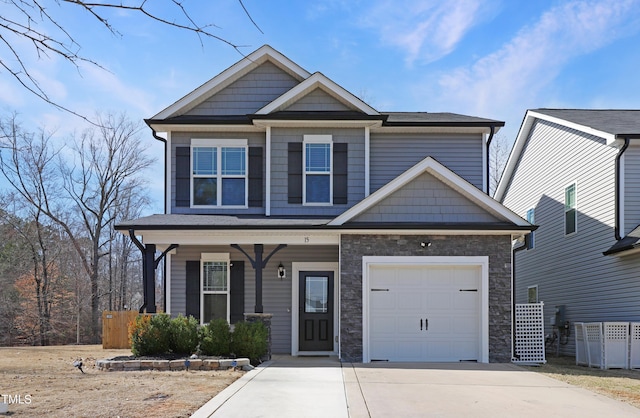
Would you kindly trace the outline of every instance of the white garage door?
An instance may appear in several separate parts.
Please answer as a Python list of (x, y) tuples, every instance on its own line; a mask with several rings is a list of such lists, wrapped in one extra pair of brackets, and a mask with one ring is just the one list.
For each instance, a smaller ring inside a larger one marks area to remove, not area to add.
[(481, 300), (481, 266), (371, 265), (369, 272), (369, 343), (371, 360), (445, 362), (480, 361)]

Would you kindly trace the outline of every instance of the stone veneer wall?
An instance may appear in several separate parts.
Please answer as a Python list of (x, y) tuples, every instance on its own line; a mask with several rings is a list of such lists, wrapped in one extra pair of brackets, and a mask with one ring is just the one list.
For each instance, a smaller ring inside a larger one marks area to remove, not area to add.
[[(511, 358), (512, 305), (511, 296), (511, 239), (510, 235), (494, 236), (428, 236), (424, 235), (414, 236), (386, 235), (342, 235), (341, 240), (340, 322), (341, 332), (341, 356), (343, 361), (362, 362), (363, 358), (362, 331), (362, 256), (489, 256), (489, 362), (509, 362)], [(430, 247), (421, 247), (420, 242), (432, 242)]]

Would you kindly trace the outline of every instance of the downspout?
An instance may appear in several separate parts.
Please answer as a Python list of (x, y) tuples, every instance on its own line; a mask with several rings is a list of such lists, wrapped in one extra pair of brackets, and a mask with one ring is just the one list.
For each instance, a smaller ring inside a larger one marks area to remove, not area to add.
[(625, 137), (623, 145), (616, 156), (615, 167), (615, 219), (614, 236), (616, 241), (621, 240), (621, 226), (620, 224), (621, 206), (620, 202), (621, 198), (621, 159), (623, 154), (629, 146), (629, 137)]
[[(168, 209), (166, 196), (167, 190), (167, 166), (166, 162), (167, 152), (167, 140), (157, 135), (157, 132), (151, 127), (153, 137), (158, 140), (164, 143), (164, 163), (163, 161), (164, 169), (164, 194), (163, 198), (164, 204), (164, 211), (166, 215)], [(166, 300), (166, 289), (167, 284), (166, 281), (166, 262), (163, 266), (163, 306), (165, 311), (167, 311)]]
[(527, 236), (525, 236), (525, 243), (521, 246), (513, 249), (512, 252), (512, 348), (513, 358), (518, 359), (521, 357), (516, 353), (516, 253), (525, 249), (527, 249)]
[(158, 140), (164, 143), (164, 190), (163, 188), (165, 195), (163, 196), (164, 204), (164, 212), (167, 213), (167, 203), (166, 199), (167, 187), (167, 166), (166, 162), (167, 152), (167, 140), (157, 135), (157, 132), (152, 128), (151, 127), (153, 137)]
[(489, 178), (490, 170), (490, 145), (494, 135), (495, 131), (495, 126), (491, 125), (490, 128), (490, 132), (486, 145), (486, 191), (487, 195), (490, 195), (490, 176)]

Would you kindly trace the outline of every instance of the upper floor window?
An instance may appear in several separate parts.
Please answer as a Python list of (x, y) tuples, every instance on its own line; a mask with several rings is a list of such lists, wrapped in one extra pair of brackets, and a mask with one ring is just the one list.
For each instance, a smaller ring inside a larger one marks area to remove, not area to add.
[(192, 139), (192, 206), (218, 206), (247, 207), (247, 140), (214, 140)]
[[(526, 239), (528, 249), (533, 249), (535, 245), (535, 232), (531, 231), (528, 235)], [(526, 215), (526, 219), (529, 223), (534, 224), (535, 224), (535, 212), (534, 208), (532, 208), (527, 211)]]
[(306, 204), (331, 204), (333, 192), (332, 155), (332, 137), (329, 135), (304, 135), (304, 141), (303, 164), (304, 169), (303, 190), (303, 202)]
[(527, 303), (538, 303), (538, 285), (533, 285), (535, 286), (528, 286), (527, 291)]
[(564, 209), (564, 213), (565, 235), (569, 235), (575, 233), (577, 230), (577, 214), (576, 191), (576, 184), (575, 182), (565, 188)]

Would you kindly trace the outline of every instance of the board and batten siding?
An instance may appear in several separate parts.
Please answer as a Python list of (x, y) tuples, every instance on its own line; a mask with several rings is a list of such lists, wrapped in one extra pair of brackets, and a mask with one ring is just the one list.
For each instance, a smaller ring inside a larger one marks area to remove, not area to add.
[(482, 157), (483, 153), (483, 140), (481, 134), (427, 134), (421, 135), (406, 133), (376, 133), (372, 132), (370, 136), (370, 192), (374, 192), (425, 158), (430, 156), (478, 188), (482, 190), (484, 169)]
[(451, 223), (487, 223), (500, 221), (459, 193), (430, 174), (424, 173), (362, 214), (353, 219), (353, 222), (402, 222)]
[(287, 111), (350, 111), (351, 109), (321, 89), (317, 88), (284, 110)]
[[(200, 132), (196, 133), (188, 132), (172, 132), (171, 137), (171, 213), (176, 214), (212, 214), (227, 215), (248, 214), (252, 215), (265, 213), (264, 207), (251, 207), (244, 209), (204, 208), (176, 207), (176, 147), (190, 147), (192, 138), (221, 139), (247, 139), (249, 147), (265, 147), (266, 140), (264, 133), (258, 132), (249, 132), (245, 133), (239, 132), (222, 133), (218, 132), (212, 133), (204, 133)], [(263, 164), (263, 173), (262, 178), (265, 179), (265, 164)], [(263, 182), (263, 188), (265, 183)]]
[(630, 145), (624, 153), (624, 228), (620, 229), (623, 236), (630, 232), (640, 224), (640, 144), (635, 140), (631, 140)]
[[(271, 177), (271, 214), (275, 216), (280, 215), (290, 215), (337, 216), (364, 198), (364, 129), (360, 128), (272, 128), (271, 133), (272, 148), (271, 159), (272, 172)], [(305, 206), (301, 204), (288, 204), (288, 143), (293, 142), (303, 143), (304, 135), (331, 135), (333, 143), (348, 143), (347, 204), (320, 206)]]
[(191, 116), (230, 115), (241, 115), (254, 113), (292, 88), (299, 83), (296, 79), (270, 62), (266, 62), (253, 70), (184, 114)]
[[(540, 227), (535, 233), (535, 248), (516, 252), (516, 302), (521, 303), (527, 302), (527, 286), (538, 286), (539, 301), (545, 302), (545, 333), (551, 330), (550, 319), (556, 305), (566, 305), (566, 320), (570, 322), (571, 332), (568, 343), (560, 349), (563, 354), (572, 355), (575, 351), (573, 322), (608, 321), (640, 321), (640, 282), (639, 277), (640, 263), (629, 257), (604, 256), (602, 253), (614, 244), (614, 172), (617, 149), (606, 145), (604, 139), (538, 119), (532, 129), (503, 200), (505, 205), (524, 217), (528, 209), (535, 208), (535, 223)], [(578, 218), (577, 233), (568, 236), (564, 235), (564, 188), (575, 181), (577, 185), (577, 202)]]
[[(276, 354), (291, 354), (291, 329), (292, 319), (291, 304), (292, 280), (298, 280), (292, 277), (292, 262), (338, 262), (339, 254), (338, 246), (327, 246), (289, 246), (275, 254), (263, 271), (263, 304), (264, 312), (273, 314), (272, 323), (272, 352)], [(171, 282), (170, 286), (171, 296), (171, 315), (175, 316), (186, 311), (186, 261), (199, 261), (202, 253), (229, 253), (231, 261), (245, 261), (245, 313), (255, 313), (255, 271), (248, 260), (241, 252), (228, 246), (185, 246), (178, 248), (171, 258)], [(281, 281), (277, 276), (277, 267), (281, 262), (287, 271), (287, 277)], [(271, 245), (265, 245), (264, 250), (265, 257), (276, 247)], [(242, 247), (253, 257), (253, 248), (250, 244)], [(335, 289), (339, 289), (338, 282)]]

